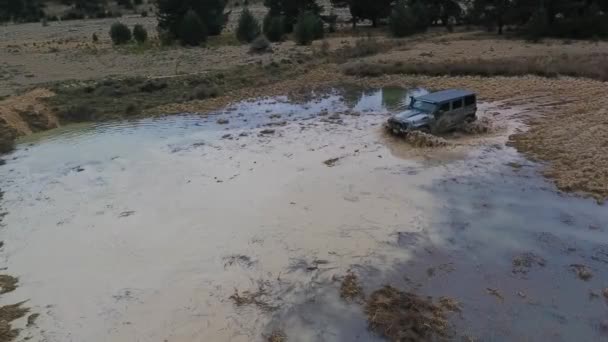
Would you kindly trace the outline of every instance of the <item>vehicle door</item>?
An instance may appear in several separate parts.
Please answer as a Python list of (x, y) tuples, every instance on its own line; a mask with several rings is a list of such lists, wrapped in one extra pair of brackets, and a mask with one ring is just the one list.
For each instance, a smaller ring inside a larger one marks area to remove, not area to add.
[(451, 129), (457, 126), (464, 121), (465, 111), (464, 106), (464, 102), (463, 98), (459, 98), (451, 101), (451, 109), (448, 121), (448, 129)]
[(465, 116), (461, 119), (466, 120), (467, 117), (473, 116), (474, 117), (476, 113), (477, 109), (476, 100), (476, 96), (474, 95), (469, 95), (464, 98), (464, 105), (465, 109), (463, 115)]
[(449, 129), (450, 125), (451, 102), (440, 103), (438, 110), (434, 113), (435, 119), (435, 123), (433, 128), (432, 126), (434, 132), (440, 133), (445, 131)]

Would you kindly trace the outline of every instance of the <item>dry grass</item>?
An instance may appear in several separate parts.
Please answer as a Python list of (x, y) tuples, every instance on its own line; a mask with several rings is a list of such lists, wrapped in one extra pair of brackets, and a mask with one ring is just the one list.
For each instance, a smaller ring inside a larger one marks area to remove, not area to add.
[(18, 278), (8, 275), (0, 275), (0, 294), (3, 294), (14, 291), (16, 289), (18, 282)]
[(371, 294), (365, 306), (365, 310), (371, 330), (391, 341), (434, 341), (448, 336), (448, 324), (442, 307), (433, 303), (430, 298), (422, 298), (412, 293), (403, 292), (390, 286), (385, 286)]
[(19, 333), (19, 329), (13, 329), (9, 323), (24, 316), (29, 312), (29, 309), (21, 307), (23, 302), (14, 304), (0, 307), (0, 342), (8, 342), (12, 341), (18, 337)]
[(359, 283), (358, 278), (355, 273), (349, 272), (343, 279), (341, 284), (340, 291), (340, 297), (346, 300), (352, 300), (361, 299), (364, 297), (362, 288)]
[(270, 342), (287, 342), (288, 340), (286, 335), (283, 331), (279, 330), (275, 330), (268, 336), (267, 341)]
[(249, 291), (244, 291), (240, 293), (236, 288), (234, 294), (229, 297), (234, 303), (238, 307), (247, 306), (252, 305), (263, 311), (272, 311), (276, 309), (276, 307), (272, 306), (267, 299), (268, 294), (264, 286), (261, 284), (255, 292)]
[(512, 76), (533, 75), (545, 77), (570, 76), (588, 78), (603, 81), (608, 81), (608, 54), (572, 55), (563, 54), (558, 56), (537, 56), (521, 58), (475, 59), (466, 59), (453, 61), (433, 62), (417, 62), (405, 63), (400, 61), (394, 62), (356, 62), (345, 65), (342, 70), (346, 75), (355, 76), (378, 76), (388, 74), (405, 74), (439, 76), (467, 76), (471, 75), (488, 77), (501, 76)]

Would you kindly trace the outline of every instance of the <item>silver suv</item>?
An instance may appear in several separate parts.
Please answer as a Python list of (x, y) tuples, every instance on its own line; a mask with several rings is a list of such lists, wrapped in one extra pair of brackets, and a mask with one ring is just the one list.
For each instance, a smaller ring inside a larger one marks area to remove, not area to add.
[(408, 109), (402, 112), (396, 114), (389, 119), (387, 125), (390, 130), (397, 134), (405, 134), (409, 131), (416, 130), (433, 133), (442, 133), (453, 129), (466, 122), (471, 122), (477, 119), (476, 115), (477, 107), (475, 93), (467, 90), (452, 89), (437, 92), (413, 98), (412, 96)]

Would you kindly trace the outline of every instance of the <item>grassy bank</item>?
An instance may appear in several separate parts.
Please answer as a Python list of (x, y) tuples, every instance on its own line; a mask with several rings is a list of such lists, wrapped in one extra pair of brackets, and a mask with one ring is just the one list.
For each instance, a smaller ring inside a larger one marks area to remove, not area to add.
[(345, 64), (342, 69), (343, 73), (350, 76), (373, 77), (392, 74), (405, 74), (435, 76), (482, 76), (486, 77), (501, 76), (514, 76), (533, 75), (550, 78), (562, 76), (580, 77), (603, 81), (608, 81), (608, 54), (592, 54), (588, 55), (569, 55), (501, 58), (493, 59), (478, 59), (450, 60), (439, 62), (374, 62), (354, 62)]
[(110, 79), (82, 82), (62, 82), (49, 87), (56, 95), (48, 99), (51, 108), (57, 115), (62, 122), (98, 121), (120, 118), (130, 118), (146, 115), (148, 110), (165, 104), (186, 102), (196, 100), (203, 100), (220, 96), (242, 88), (261, 86), (296, 76), (306, 71), (304, 65), (306, 56), (296, 60), (286, 59), (279, 62), (273, 62), (263, 65), (248, 65), (196, 75), (180, 75), (151, 79), (139, 77), (120, 79)]

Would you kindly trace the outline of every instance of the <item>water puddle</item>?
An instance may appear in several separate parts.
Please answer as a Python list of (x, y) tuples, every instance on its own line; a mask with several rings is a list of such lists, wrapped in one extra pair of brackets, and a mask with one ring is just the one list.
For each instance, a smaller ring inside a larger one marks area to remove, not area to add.
[[(365, 296), (386, 284), (422, 295), (454, 297), (462, 311), (449, 316), (451, 329), (455, 337), (479, 340), (597, 340), (604, 337), (606, 300), (601, 292), (608, 282), (608, 243), (605, 233), (608, 211), (593, 201), (560, 194), (538, 174), (538, 167), (505, 145), (508, 134), (521, 127), (515, 119), (519, 110), (496, 103), (480, 104), (480, 115), (500, 124), (496, 130), (482, 135), (449, 135), (450, 147), (418, 150), (383, 132), (382, 125), (390, 113), (404, 107), (412, 91), (394, 88), (361, 92), (337, 90), (300, 101), (284, 97), (258, 99), (236, 104), (210, 115), (191, 114), (152, 119), (71, 126), (27, 138), (0, 168), (0, 186), (5, 192), (3, 206), (7, 211), (2, 234), (7, 272), (20, 278), (20, 287), (5, 300), (27, 300), (33, 312), (42, 313), (35, 325), (23, 331), (21, 335), (51, 341), (257, 341), (281, 330), (291, 341), (381, 341), (379, 336), (369, 331), (362, 304), (340, 298), (340, 282), (349, 270), (358, 276)], [(581, 279), (581, 267), (592, 275)]]

